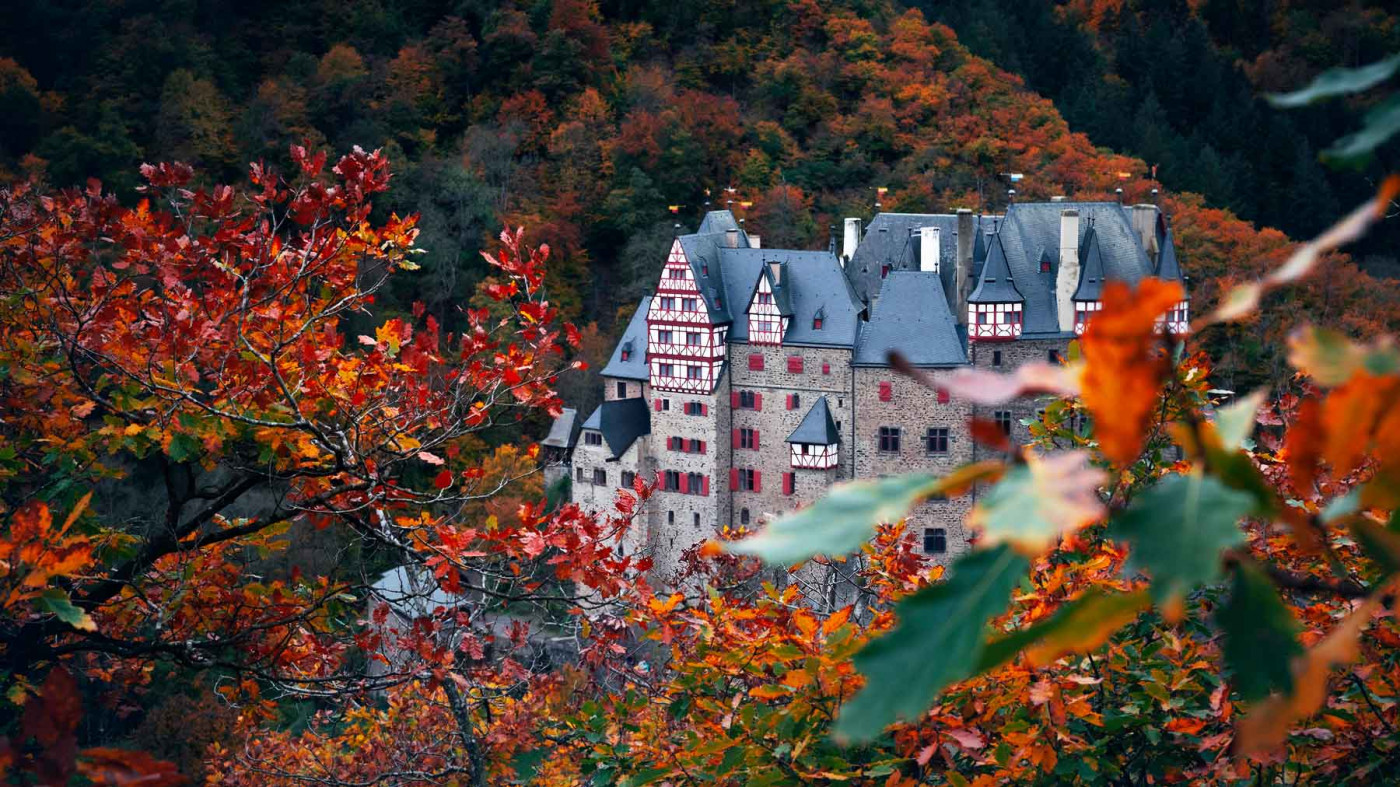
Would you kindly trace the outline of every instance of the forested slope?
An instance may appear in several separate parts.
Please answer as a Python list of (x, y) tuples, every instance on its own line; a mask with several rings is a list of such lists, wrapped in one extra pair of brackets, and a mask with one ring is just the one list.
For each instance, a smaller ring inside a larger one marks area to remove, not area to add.
[[(426, 271), (388, 309), (418, 298), (450, 326), (486, 270), (477, 253), (503, 222), (524, 225), (553, 248), (553, 295), (570, 316), (601, 324), (588, 346), (601, 353), (618, 311), (647, 289), (675, 221), (692, 224), (707, 198), (734, 203), (767, 245), (824, 246), (828, 227), (844, 215), (870, 215), (880, 186), (885, 210), (918, 211), (1005, 204), (1003, 172), (1022, 172), (1021, 198), (1108, 197), (1121, 185), (1128, 200), (1144, 200), (1158, 186), (1176, 221), (1200, 309), (1219, 291), (1218, 276), (1249, 276), (1286, 245), (1281, 233), (1256, 231), (1221, 206), (1303, 233), (1327, 223), (1365, 187), (1334, 188), (1313, 162), (1310, 136), (1252, 109), (1251, 84), (1225, 67), (1205, 21), (1185, 33), (1172, 32), (1161, 14), (1138, 14), (1113, 5), (1089, 26), (1065, 16), (1095, 11), (1074, 7), (1050, 19), (1008, 16), (1012, 2), (928, 9), (962, 25), (979, 48), (1030, 75), (1030, 83), (1060, 99), (1073, 122), (1015, 76), (969, 51), (952, 29), (885, 0), (825, 3), (802, 0), (649, 3), (564, 0), (531, 4), (467, 2), (160, 3), (140, 0), (126, 3), (41, 3), (10, 7), (0, 38), (0, 93), (8, 110), (0, 129), (0, 169), (8, 179), (34, 173), (62, 185), (95, 175), (129, 195), (141, 161), (177, 158), (234, 179), (253, 158), (284, 164), (289, 144), (303, 140), (333, 148), (384, 147), (398, 171), (386, 210), (421, 212)], [(1321, 286), (1286, 295), (1319, 319), (1362, 332), (1400, 316), (1395, 288), (1338, 265)], [(1222, 146), (1212, 164), (1209, 123), (1183, 144), (1176, 103), (1214, 94), (1241, 111), (1238, 139), (1264, 163)], [(1270, 375), (1272, 333), (1252, 329), (1216, 338), (1223, 377)], [(1154, 182), (1149, 163), (1097, 147), (1096, 143), (1138, 152), (1164, 167)], [(1220, 90), (1201, 91), (1202, 69), (1220, 71)], [(1053, 69), (1044, 64), (1046, 50), (1064, 60)]]

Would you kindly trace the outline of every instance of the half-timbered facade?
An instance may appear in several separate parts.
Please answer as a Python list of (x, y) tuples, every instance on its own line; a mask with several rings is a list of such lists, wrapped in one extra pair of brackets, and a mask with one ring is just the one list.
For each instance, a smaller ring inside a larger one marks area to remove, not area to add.
[[(1042, 405), (1032, 400), (983, 409), (917, 385), (890, 368), (892, 352), (916, 368), (943, 369), (971, 365), (1009, 372), (1027, 360), (1059, 360), (1101, 307), (1106, 281), (1136, 282), (1152, 276), (1184, 282), (1169, 225), (1154, 205), (1055, 201), (1013, 205), (1004, 215), (879, 213), (860, 231), (860, 221), (847, 221), (847, 241), (838, 257), (834, 238), (828, 251), (761, 249), (727, 210), (707, 213), (697, 232), (674, 238), (652, 295), (640, 303), (603, 372), (606, 402), (586, 420), (572, 456), (575, 501), (602, 511), (618, 489), (643, 480), (657, 489), (624, 548), (648, 554), (665, 581), (679, 572), (687, 550), (725, 526), (755, 528), (772, 515), (814, 502), (836, 481), (916, 470), (944, 473), (984, 452), (968, 436), (967, 421), (975, 415), (1002, 426), (1015, 443), (1028, 438), (1025, 425)], [(937, 561), (951, 559), (968, 545), (963, 522), (970, 499), (929, 501), (911, 513), (908, 524), (918, 546)], [(1189, 322), (1189, 300), (1162, 316), (1163, 331), (1184, 332)]]

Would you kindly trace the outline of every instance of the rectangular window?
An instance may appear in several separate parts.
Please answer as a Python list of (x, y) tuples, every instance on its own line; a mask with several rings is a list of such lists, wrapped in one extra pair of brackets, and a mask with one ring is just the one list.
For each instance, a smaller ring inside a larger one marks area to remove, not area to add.
[(942, 554), (947, 552), (946, 531), (944, 528), (925, 528), (923, 535), (923, 550), (925, 554)]
[(596, 485), (606, 485), (607, 481), (606, 473), (605, 469), (600, 468), (593, 471), (593, 483)]
[(577, 483), (584, 483), (585, 473), (584, 468), (580, 467), (576, 469), (576, 479)]
[(773, 297), (772, 293), (757, 293), (757, 303), (766, 305), (773, 303)]
[(691, 365), (686, 367), (687, 371), (687, 378), (693, 380), (697, 380), (702, 378), (703, 371), (702, 367)]
[(998, 350), (993, 351), (992, 364), (993, 367), (1000, 367), (1002, 364), (1002, 352)]
[(878, 448), (880, 452), (891, 453), (898, 453), (900, 450), (900, 429), (897, 427), (879, 427)]
[(686, 342), (688, 346), (700, 346), (703, 338), (702, 334), (693, 332), (686, 335)]
[(949, 429), (945, 427), (935, 427), (928, 429), (926, 437), (926, 452), (930, 454), (946, 454), (948, 451), (949, 437)]
[(697, 311), (698, 308), (697, 299), (693, 298), (684, 298), (682, 307), (684, 311)]
[(748, 356), (748, 370), (761, 371), (764, 369), (764, 359), (762, 353), (753, 353)]
[(662, 478), (662, 488), (666, 491), (680, 491), (680, 473), (676, 471), (664, 471)]
[(658, 330), (658, 342), (662, 344), (669, 344), (673, 343), (673, 334), (671, 330)]
[(658, 377), (673, 377), (673, 366), (669, 363), (658, 363)]
[(759, 471), (752, 469), (740, 469), (738, 471), (740, 489), (744, 491), (760, 491), (760, 480)]
[(891, 269), (890, 265), (887, 264), (882, 266), (881, 271), (881, 278), (883, 279), (887, 277)]
[(705, 415), (707, 409), (704, 403), (700, 402), (686, 402), (684, 405), (684, 412), (686, 415), (697, 416)]
[(689, 473), (686, 478), (687, 484), (687, 490), (690, 494), (699, 495), (704, 494), (704, 477), (699, 473)]
[(758, 446), (758, 434), (757, 430), (750, 428), (740, 428), (738, 431), (739, 436), (738, 447), (744, 449), (756, 449)]
[(1061, 356), (1059, 350), (1052, 349), (1047, 352), (1047, 359), (1050, 364), (1061, 364)]
[(618, 381), (616, 385), (617, 395), (620, 399), (627, 397), (627, 382)]
[(883, 402), (888, 402), (892, 401), (892, 383), (888, 381), (881, 381), (879, 384), (879, 400)]
[(631, 489), (635, 487), (636, 473), (629, 471), (622, 471), (621, 476), (621, 486), (625, 488)]
[(692, 453), (704, 453), (704, 445), (703, 441), (696, 439), (690, 439), (688, 449)]
[(1010, 436), (1012, 428), (1012, 415), (1010, 411), (999, 410), (994, 412), (994, 420), (996, 424), (1006, 436)]
[(804, 361), (803, 357), (799, 355), (789, 356), (787, 360), (787, 369), (789, 373), (803, 373)]
[(602, 444), (602, 437), (601, 433), (593, 431), (587, 431), (585, 434), (585, 445), (598, 446)]

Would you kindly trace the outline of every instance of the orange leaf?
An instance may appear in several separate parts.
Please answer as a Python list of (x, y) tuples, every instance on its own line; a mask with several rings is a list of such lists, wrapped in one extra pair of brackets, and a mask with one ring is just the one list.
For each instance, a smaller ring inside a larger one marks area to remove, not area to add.
[(989, 419), (973, 417), (969, 422), (970, 435), (974, 442), (997, 451), (1005, 451), (1011, 448), (1009, 437), (996, 422)]
[(186, 783), (186, 779), (178, 773), (176, 766), (171, 763), (158, 760), (144, 752), (107, 748), (90, 748), (82, 751), (78, 766), (79, 771), (96, 785), (107, 787), (175, 787)]
[(1336, 477), (1347, 475), (1358, 466), (1366, 452), (1379, 417), (1389, 408), (1400, 389), (1400, 379), (1374, 376), (1361, 371), (1346, 383), (1330, 392), (1323, 406), (1322, 419), (1327, 426), (1323, 455), (1330, 464)]
[(1160, 391), (1167, 366), (1166, 357), (1153, 351), (1159, 317), (1184, 298), (1181, 286), (1175, 282), (1145, 278), (1135, 290), (1120, 282), (1108, 282), (1104, 289), (1103, 308), (1091, 319), (1083, 337), (1083, 351), (1086, 362), (1082, 398), (1093, 415), (1102, 452), (1117, 464), (1127, 466), (1136, 460), (1142, 447), (1143, 436)]
[(1321, 407), (1315, 398), (1309, 397), (1302, 401), (1297, 410), (1296, 419), (1285, 435), (1284, 447), (1290, 477), (1296, 490), (1301, 494), (1308, 495), (1312, 492), (1325, 441), (1324, 426)]

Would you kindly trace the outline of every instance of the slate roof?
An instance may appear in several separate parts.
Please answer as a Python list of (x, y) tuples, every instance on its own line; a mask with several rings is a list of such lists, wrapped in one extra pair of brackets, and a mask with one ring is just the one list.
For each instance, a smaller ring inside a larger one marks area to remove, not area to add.
[(1096, 229), (1091, 225), (1084, 237), (1083, 243), (1079, 251), (1081, 269), (1077, 289), (1071, 298), (1076, 301), (1094, 301), (1101, 300), (1105, 275), (1105, 267)]
[[(1060, 219), (1062, 211), (1075, 208), (1079, 215), (1079, 249), (1090, 226), (1094, 227), (1102, 258), (1105, 278), (1121, 280), (1133, 284), (1152, 273), (1151, 263), (1142, 247), (1125, 208), (1117, 202), (1062, 202), (1013, 203), (1000, 225), (998, 234), (1012, 278), (1024, 299), (1023, 336), (1060, 334), (1054, 294), (1055, 277), (1058, 270)], [(1054, 263), (1049, 272), (1040, 273), (1039, 262), (1041, 255), (1051, 255)]]
[(1160, 247), (1158, 258), (1156, 276), (1167, 281), (1174, 280), (1184, 284), (1185, 280), (1176, 255), (1172, 230), (1168, 227)]
[[(617, 343), (608, 362), (601, 372), (602, 376), (646, 381), (649, 379), (646, 357), (647, 341), (647, 315), (651, 299), (649, 295), (642, 298)], [(628, 350), (628, 359), (624, 361), (622, 357), (624, 350)]]
[[(764, 249), (723, 249), (720, 255), (730, 302), (741, 304), (733, 308), (736, 318), (730, 328), (729, 338), (733, 341), (748, 341), (747, 309), (761, 275), (768, 275), (766, 263), (776, 261), (783, 265), (782, 282), (774, 296), (782, 312), (791, 317), (784, 344), (852, 347), (856, 342), (862, 308), (842, 270), (838, 258), (828, 251), (807, 251)], [(824, 313), (822, 330), (813, 329), (813, 318), (819, 310)]]
[(785, 442), (820, 445), (834, 445), (840, 442), (839, 433), (832, 417), (826, 397), (822, 395), (812, 406), (800, 424), (788, 437)]
[(540, 445), (557, 448), (568, 449), (574, 445), (577, 437), (577, 410), (572, 408), (562, 408), (561, 413), (552, 423), (549, 433)]
[(883, 266), (889, 264), (892, 271), (920, 271), (921, 238), (911, 232), (927, 227), (938, 227), (941, 233), (939, 270), (945, 280), (945, 287), (950, 288), (956, 264), (957, 218), (956, 214), (927, 214), (879, 213), (871, 220), (858, 247), (845, 268), (858, 298), (867, 303), (879, 293), (883, 283), (881, 275)]
[(1010, 268), (998, 234), (991, 237), (987, 257), (977, 284), (968, 299), (968, 303), (1015, 303), (1024, 301), (1010, 272)]
[(853, 366), (886, 366), (889, 351), (898, 350), (916, 367), (943, 367), (967, 364), (963, 338), (959, 335), (938, 274), (910, 271), (895, 271), (890, 273), (871, 309), (870, 319), (861, 333), (853, 359)]
[(650, 433), (650, 414), (645, 400), (638, 397), (606, 401), (595, 410), (584, 423), (582, 429), (601, 432), (605, 443), (611, 452), (610, 458), (616, 459), (623, 455), (639, 437)]

